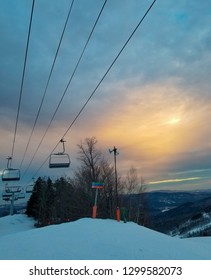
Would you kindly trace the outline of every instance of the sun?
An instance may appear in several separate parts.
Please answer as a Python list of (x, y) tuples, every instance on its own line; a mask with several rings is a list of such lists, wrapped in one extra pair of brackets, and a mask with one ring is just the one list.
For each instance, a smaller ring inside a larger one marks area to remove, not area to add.
[(182, 120), (178, 117), (172, 117), (174, 118), (170, 118), (166, 123), (170, 125), (176, 125), (177, 124)]

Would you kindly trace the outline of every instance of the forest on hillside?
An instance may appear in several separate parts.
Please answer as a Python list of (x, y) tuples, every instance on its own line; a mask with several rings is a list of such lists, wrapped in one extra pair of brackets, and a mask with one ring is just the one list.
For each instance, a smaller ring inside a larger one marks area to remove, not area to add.
[[(97, 217), (115, 219), (117, 206), (119, 206), (121, 213), (121, 218), (125, 220), (133, 221), (139, 224), (147, 224), (147, 219), (146, 208), (144, 196), (145, 187), (143, 177), (139, 180), (135, 167), (130, 167), (124, 178), (116, 174), (114, 166), (108, 163), (100, 149), (98, 149), (96, 137), (86, 139), (78, 145), (78, 159), (80, 163), (78, 168), (72, 177), (61, 177), (54, 181), (49, 178), (38, 178), (34, 185), (32, 193), (27, 205), (26, 215), (34, 217), (36, 221), (36, 226), (42, 226), (76, 220), (85, 217), (91, 217), (96, 193), (96, 189), (92, 188), (92, 182), (101, 182), (103, 186), (99, 191), (97, 205)], [(132, 198), (134, 193), (141, 194), (139, 203), (133, 204)], [(115, 187), (117, 183), (118, 188)]]

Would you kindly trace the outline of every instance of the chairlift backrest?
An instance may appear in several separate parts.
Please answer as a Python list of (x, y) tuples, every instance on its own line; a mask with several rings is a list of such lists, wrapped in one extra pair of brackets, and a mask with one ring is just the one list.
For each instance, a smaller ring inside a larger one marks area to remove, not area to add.
[(27, 186), (26, 185), (25, 193), (34, 193), (38, 190), (37, 189), (36, 185), (32, 184)]
[(23, 193), (21, 193), (17, 195), (17, 199), (24, 199), (25, 198), (25, 194)]
[(10, 201), (12, 197), (11, 195), (10, 197), (8, 196), (2, 195), (2, 199), (5, 201)]
[(15, 185), (13, 186), (7, 186), (9, 185), (5, 186), (5, 192), (8, 193), (20, 193), (22, 191), (22, 187), (20, 186)]
[(7, 193), (3, 192), (2, 195), (2, 199), (5, 200), (6, 198), (6, 200), (12, 197), (12, 193)]
[(2, 177), (2, 181), (16, 181), (20, 180), (20, 170), (18, 169), (8, 168), (4, 170), (3, 169)]
[(27, 193), (32, 193), (33, 191), (33, 189), (29, 189), (28, 186), (25, 191)]
[(68, 168), (70, 165), (70, 158), (68, 154), (64, 153), (65, 154), (58, 153), (56, 154), (51, 154), (49, 158), (49, 168)]

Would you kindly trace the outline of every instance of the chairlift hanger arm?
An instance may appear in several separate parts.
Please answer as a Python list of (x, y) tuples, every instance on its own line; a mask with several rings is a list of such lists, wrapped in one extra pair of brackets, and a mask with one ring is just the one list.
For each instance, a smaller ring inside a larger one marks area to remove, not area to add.
[(10, 155), (7, 159), (7, 169), (11, 169), (12, 157)]
[(63, 138), (59, 141), (61, 142), (63, 146), (63, 151), (59, 154), (64, 154), (65, 152), (65, 144), (64, 143), (66, 142)]

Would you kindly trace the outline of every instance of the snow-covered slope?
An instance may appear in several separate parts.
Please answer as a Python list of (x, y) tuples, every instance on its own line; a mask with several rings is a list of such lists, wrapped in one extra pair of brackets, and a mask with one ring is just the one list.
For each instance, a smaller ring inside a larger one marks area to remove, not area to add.
[(14, 234), (18, 232), (24, 232), (28, 230), (34, 229), (34, 224), (35, 222), (33, 218), (29, 218), (25, 215), (15, 215), (13, 216), (9, 216), (1, 217), (0, 220), (0, 238), (5, 235), (12, 234)]
[(113, 220), (89, 219), (90, 218), (81, 219), (77, 221), (68, 223), (40, 228), (33, 228), (34, 221), (28, 218), (24, 215), (15, 215), (8, 217), (0, 218), (0, 259), (29, 259), (52, 260), (56, 259), (65, 260), (71, 259), (78, 260), (91, 260), (95, 259), (102, 260), (108, 259), (111, 260), (144, 259), (148, 260), (195, 259), (211, 259), (211, 240), (209, 237), (203, 238), (203, 243), (201, 238), (187, 239), (181, 239), (172, 237), (156, 232), (133, 223), (119, 223)]

